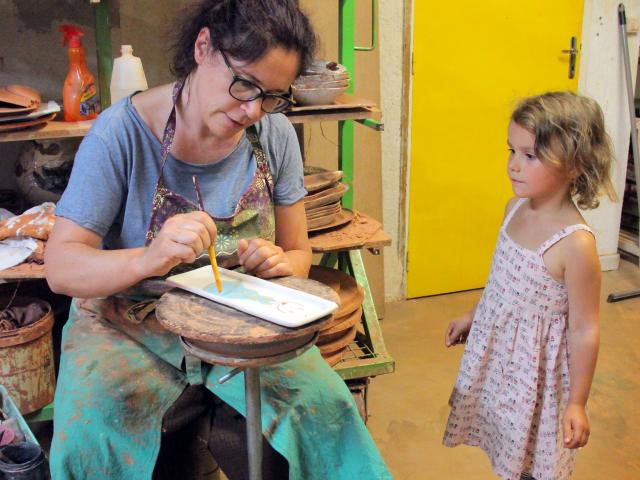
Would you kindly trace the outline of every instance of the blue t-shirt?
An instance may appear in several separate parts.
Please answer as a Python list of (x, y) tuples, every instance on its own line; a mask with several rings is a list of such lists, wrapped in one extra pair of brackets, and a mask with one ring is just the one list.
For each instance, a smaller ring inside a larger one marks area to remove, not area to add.
[[(161, 143), (144, 122), (127, 97), (101, 113), (77, 152), (69, 183), (57, 206), (56, 214), (94, 232), (103, 237), (103, 249), (133, 248), (144, 245), (146, 231), (150, 218), (152, 198), (160, 171), (160, 157)], [(206, 210), (215, 217), (227, 217), (233, 214), (238, 201), (250, 184), (256, 171), (256, 161), (251, 144), (245, 134), (234, 150), (225, 158), (213, 164), (192, 164), (181, 161), (169, 154), (163, 173), (166, 187), (196, 203), (192, 175), (198, 176)], [(274, 204), (279, 205), (291, 205), (306, 195), (303, 182), (303, 167), (298, 141), (293, 127), (283, 114), (264, 115), (256, 126), (274, 181)]]

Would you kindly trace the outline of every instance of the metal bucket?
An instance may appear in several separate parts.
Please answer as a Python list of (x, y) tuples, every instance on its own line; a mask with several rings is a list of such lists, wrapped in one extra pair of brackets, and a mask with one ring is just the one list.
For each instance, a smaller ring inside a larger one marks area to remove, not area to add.
[[(53, 401), (55, 388), (55, 372), (52, 336), (51, 332), (54, 320), (50, 305), (46, 302), (37, 298), (25, 297), (17, 297), (13, 300), (12, 305), (25, 306), (36, 301), (46, 306), (46, 314), (35, 322), (25, 327), (0, 333), (0, 383), (6, 387), (18, 408), (23, 415), (40, 409)], [(0, 305), (5, 305), (9, 302), (2, 302)]]

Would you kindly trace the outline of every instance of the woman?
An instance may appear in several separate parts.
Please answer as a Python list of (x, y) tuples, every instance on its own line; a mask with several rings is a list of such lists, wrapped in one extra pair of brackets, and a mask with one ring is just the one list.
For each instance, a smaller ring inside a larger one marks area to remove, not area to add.
[[(242, 265), (246, 271), (263, 278), (290, 275), (307, 276), (311, 261), (303, 203), (302, 165), (295, 132), (284, 116), (276, 114), (290, 106), (289, 86), (312, 57), (315, 41), (311, 26), (295, 0), (205, 0), (195, 7), (177, 30), (173, 66), (177, 81), (124, 99), (102, 113), (80, 147), (68, 187), (57, 207), (57, 222), (46, 251), (47, 278), (52, 290), (76, 297), (64, 334), (59, 381), (55, 399), (54, 440), (51, 451), (52, 478), (198, 478), (197, 461), (189, 455), (205, 444), (231, 480), (248, 477), (244, 420), (236, 411), (245, 409), (241, 375), (219, 386), (216, 381), (227, 369), (203, 365), (184, 354), (176, 336), (162, 329), (153, 314), (153, 298), (165, 288), (161, 278), (180, 265), (192, 263), (213, 242), (222, 265)], [(265, 430), (264, 478), (390, 478), (388, 472), (360, 418), (346, 386), (313, 348), (297, 359), (262, 370), (262, 407)], [(206, 212), (197, 211), (192, 181), (196, 174), (202, 187)]]

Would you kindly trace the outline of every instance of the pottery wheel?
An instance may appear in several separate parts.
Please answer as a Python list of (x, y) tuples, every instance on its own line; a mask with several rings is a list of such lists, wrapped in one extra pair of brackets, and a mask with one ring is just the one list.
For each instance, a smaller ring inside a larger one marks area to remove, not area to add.
[[(313, 340), (319, 330), (331, 324), (332, 314), (298, 328), (287, 328), (234, 309), (182, 290), (174, 289), (164, 294), (159, 301), (156, 310), (157, 319), (166, 329), (183, 337), (190, 345), (216, 355), (246, 359), (253, 358), (271, 357), (301, 348)], [(291, 277), (283, 277), (272, 281), (278, 284), (314, 295), (340, 304), (339, 296), (329, 287), (313, 280)]]

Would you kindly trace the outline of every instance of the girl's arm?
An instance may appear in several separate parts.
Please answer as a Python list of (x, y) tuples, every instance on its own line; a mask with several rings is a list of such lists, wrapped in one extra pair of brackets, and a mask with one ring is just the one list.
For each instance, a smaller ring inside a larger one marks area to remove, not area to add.
[[(470, 330), (473, 319), (478, 303), (477, 301), (470, 311), (452, 321), (448, 326), (445, 333), (445, 346), (448, 347), (459, 343), (463, 343), (467, 335)], [(516, 204), (518, 200), (518, 197), (513, 197), (506, 203), (503, 219), (504, 220), (511, 210)]]
[(595, 368), (599, 345), (599, 307), (601, 276), (600, 266), (594, 237), (587, 232), (578, 232), (567, 237), (563, 257), (569, 259), (565, 264), (564, 277), (569, 300), (568, 335), (569, 349), (570, 391), (568, 403), (563, 422), (565, 448), (577, 448), (586, 444), (589, 436), (589, 422), (585, 411), (585, 407), (589, 394)]
[(276, 245), (263, 239), (241, 240), (238, 247), (240, 263), (247, 273), (253, 274), (261, 278), (271, 278), (279, 276), (295, 275), (301, 277), (307, 277), (311, 265), (312, 257), (311, 249), (307, 234), (306, 216), (303, 199), (294, 204), (286, 206), (280, 205), (275, 206), (276, 236)]
[(445, 346), (448, 347), (461, 343), (465, 343), (468, 334), (470, 330), (478, 303), (477, 301), (470, 311), (452, 321), (448, 326), (445, 335)]
[(46, 279), (52, 291), (80, 298), (88, 298), (111, 295), (126, 289), (145, 278), (163, 275), (179, 263), (191, 263), (210, 243), (216, 236), (216, 229), (212, 219), (205, 212), (192, 212), (187, 214), (177, 215), (166, 221), (158, 235), (148, 247), (114, 250), (104, 250), (100, 248), (102, 238), (96, 233), (62, 217), (57, 217), (54, 229), (47, 243), (45, 254)]

